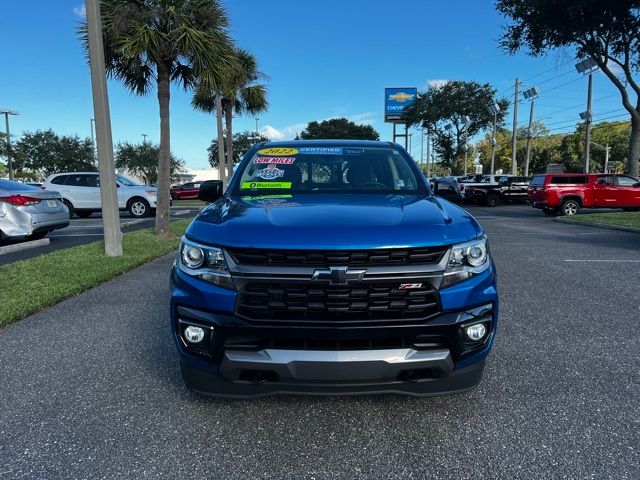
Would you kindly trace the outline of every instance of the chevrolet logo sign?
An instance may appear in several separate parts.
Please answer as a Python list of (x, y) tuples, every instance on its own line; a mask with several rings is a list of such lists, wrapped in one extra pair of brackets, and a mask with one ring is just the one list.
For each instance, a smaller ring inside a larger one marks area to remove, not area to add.
[(410, 100), (414, 98), (414, 95), (403, 92), (399, 92), (389, 96), (390, 99), (398, 102), (403, 103)]
[(358, 270), (354, 270), (347, 267), (329, 267), (328, 269), (316, 270), (315, 271), (312, 277), (313, 280), (321, 280), (328, 281), (332, 285), (346, 285), (351, 281), (361, 281), (366, 273), (366, 269)]

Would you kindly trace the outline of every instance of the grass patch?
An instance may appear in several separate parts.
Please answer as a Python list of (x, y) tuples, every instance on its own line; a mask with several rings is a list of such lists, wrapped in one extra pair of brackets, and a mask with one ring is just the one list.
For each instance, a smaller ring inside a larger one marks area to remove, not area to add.
[(605, 224), (640, 228), (640, 212), (617, 212), (615, 213), (597, 213), (574, 216), (564, 217), (568, 220), (573, 220)]
[(64, 299), (89, 289), (136, 267), (176, 250), (181, 236), (192, 219), (184, 219), (171, 223), (171, 237), (156, 237), (151, 229), (143, 229), (123, 234), (123, 247), (124, 255), (120, 257), (107, 257), (104, 253), (103, 240), (59, 250), (32, 258), (0, 266), (0, 290), (2, 294), (0, 305), (0, 328)]

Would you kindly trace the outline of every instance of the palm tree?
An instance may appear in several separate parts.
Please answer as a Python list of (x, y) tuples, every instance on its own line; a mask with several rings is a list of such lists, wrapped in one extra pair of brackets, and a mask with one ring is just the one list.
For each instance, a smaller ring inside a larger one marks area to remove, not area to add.
[[(160, 151), (158, 163), (158, 192), (155, 233), (159, 235), (169, 235), (170, 141), (170, 83), (175, 82), (187, 89), (193, 88), (202, 71), (206, 71), (208, 84), (213, 85), (222, 83), (224, 75), (237, 70), (237, 60), (233, 54), (232, 43), (227, 32), (228, 22), (225, 12), (218, 0), (101, 0), (101, 9), (107, 71), (112, 76), (119, 79), (130, 91), (139, 95), (147, 95), (156, 85), (160, 117)], [(86, 25), (80, 29), (87, 50)]]
[[(267, 94), (267, 89), (265, 85), (255, 83), (259, 80), (267, 77), (258, 70), (257, 61), (253, 54), (244, 49), (236, 48), (235, 53), (240, 68), (229, 76), (226, 83), (218, 92), (223, 91), (217, 95), (215, 91), (205, 88), (197, 89), (192, 101), (194, 107), (207, 112), (216, 111), (218, 127), (218, 146), (226, 146), (226, 156), (223, 152), (225, 147), (218, 148), (220, 160), (228, 159), (225, 163), (227, 167), (218, 165), (225, 183), (228, 182), (233, 170), (233, 113), (255, 115), (266, 111), (268, 107)], [(226, 139), (220, 134), (221, 114), (224, 113), (226, 128)]]

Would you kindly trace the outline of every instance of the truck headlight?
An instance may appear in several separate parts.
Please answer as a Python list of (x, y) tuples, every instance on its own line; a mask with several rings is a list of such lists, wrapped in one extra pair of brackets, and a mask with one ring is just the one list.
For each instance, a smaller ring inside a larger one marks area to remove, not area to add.
[(180, 270), (188, 275), (210, 282), (224, 288), (235, 289), (222, 249), (195, 243), (183, 237), (180, 246), (178, 263)]
[(490, 264), (486, 236), (482, 237), (472, 241), (454, 245), (451, 250), (446, 270), (442, 282), (442, 287), (448, 286), (469, 278), (486, 270)]

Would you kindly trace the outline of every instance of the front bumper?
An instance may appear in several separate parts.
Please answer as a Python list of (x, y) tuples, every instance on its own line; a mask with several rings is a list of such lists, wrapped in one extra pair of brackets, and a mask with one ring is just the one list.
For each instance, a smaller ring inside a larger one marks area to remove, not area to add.
[[(234, 315), (235, 293), (185, 275), (177, 269), (173, 268), (171, 311), (173, 334), (180, 354), (183, 378), (190, 389), (206, 395), (242, 398), (249, 398), (275, 394), (349, 394), (394, 393), (423, 396), (461, 392), (475, 387), (481, 380), (485, 361), (494, 340), (498, 318), (498, 302), (494, 270), (492, 266), (477, 276), (440, 291), (443, 314), (422, 323), (392, 327), (369, 327), (297, 328), (256, 325)], [(186, 325), (202, 326), (207, 332), (205, 348), (194, 349), (185, 342), (181, 334)], [(480, 322), (486, 323), (489, 332), (481, 342), (473, 343), (464, 337), (463, 326)]]

